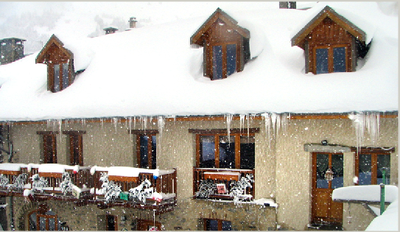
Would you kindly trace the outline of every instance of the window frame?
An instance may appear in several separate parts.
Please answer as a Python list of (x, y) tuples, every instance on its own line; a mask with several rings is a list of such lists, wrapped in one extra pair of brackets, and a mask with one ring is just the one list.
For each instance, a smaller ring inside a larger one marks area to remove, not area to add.
[(333, 73), (335, 72), (334, 67), (334, 48), (345, 48), (345, 72), (348, 72), (349, 70), (350, 65), (350, 61), (348, 57), (348, 52), (351, 47), (349, 44), (339, 44), (331, 45), (333, 44), (328, 44), (326, 45), (316, 45), (313, 49), (313, 56), (314, 62), (313, 67), (314, 65), (315, 74), (327, 74), (325, 73), (318, 73), (317, 70), (317, 50), (320, 49), (327, 49), (328, 55), (327, 53), (328, 63), (328, 72), (326, 73)]
[(70, 165), (75, 165), (84, 166), (83, 157), (83, 134), (86, 134), (86, 131), (63, 131), (63, 134), (67, 135), (69, 138), (69, 159)]
[[(208, 224), (207, 222), (212, 220), (217, 221), (218, 225), (218, 231), (223, 231), (222, 223), (225, 221), (228, 222), (230, 222), (230, 227), (232, 231), (232, 221), (220, 219), (210, 218), (202, 218), (203, 222), (203, 230), (206, 231), (212, 231), (207, 229), (207, 224)], [(226, 231), (228, 231), (227, 229)]]
[[(69, 75), (72, 73), (71, 64), (70, 66), (71, 60), (67, 59), (69, 60), (53, 63), (49, 66), (51, 66), (51, 70), (48, 71), (51, 73), (50, 79), (51, 77), (50, 86), (50, 90), (55, 93), (63, 90), (70, 86), (72, 82), (72, 75)], [(56, 67), (58, 67), (58, 76), (56, 76)], [(67, 71), (67, 74), (65, 74), (65, 71)]]
[[(155, 159), (155, 163), (153, 167), (152, 159), (153, 161), (152, 137), (155, 136), (156, 138), (156, 145), (155, 145), (157, 148), (157, 138), (158, 130), (131, 130), (131, 134), (137, 135), (136, 136), (136, 150), (137, 164), (139, 168), (143, 168), (156, 169), (157, 167), (157, 162)], [(140, 146), (141, 148), (141, 139), (144, 135), (145, 136), (149, 137), (147, 144), (148, 167), (144, 167), (141, 163), (141, 158), (142, 156)], [(157, 150), (155, 150), (155, 155), (157, 158)]]
[[(43, 163), (57, 163), (57, 149), (56, 136), (58, 133), (59, 132), (51, 131), (37, 131), (37, 135), (38, 134), (42, 136), (42, 145), (43, 159)], [(51, 157), (49, 157), (49, 154), (51, 154)]]
[[(230, 41), (228, 42), (224, 42), (214, 43), (210, 45), (211, 60), (210, 65), (211, 63), (211, 72), (212, 70), (211, 80), (219, 80), (224, 79), (238, 71), (238, 56), (240, 53), (240, 51), (238, 51), (239, 44), (235, 41)], [(222, 67), (221, 68), (221, 78), (215, 78), (215, 73), (214, 73), (217, 68), (215, 66), (216, 64), (214, 51), (214, 47), (218, 47), (219, 45), (221, 48)], [(234, 72), (230, 74), (228, 74), (228, 45), (235, 45), (235, 65)]]
[[(395, 148), (384, 149), (386, 148), (359, 148), (359, 149), (355, 151), (355, 177), (356, 175), (359, 180), (359, 173), (360, 175), (359, 168), (360, 161), (359, 159), (360, 155), (371, 155), (371, 185), (377, 185), (377, 179), (378, 171), (377, 169), (378, 165), (377, 161), (378, 155), (388, 155), (390, 158), (390, 166), (392, 161), (391, 156), (391, 152), (393, 152)], [(360, 185), (358, 180), (356, 184), (356, 185)], [(386, 184), (390, 184), (387, 182), (386, 180)]]
[(229, 135), (227, 129), (212, 129), (208, 130), (196, 129), (189, 129), (189, 132), (195, 134), (196, 148), (196, 167), (200, 169), (201, 159), (201, 136), (214, 136), (215, 154), (215, 168), (219, 168), (220, 164), (219, 149), (219, 136), (234, 136), (235, 146), (235, 169), (242, 169), (240, 164), (241, 160), (240, 151), (240, 144), (241, 146), (240, 140), (242, 136), (248, 136), (246, 137), (254, 136), (255, 138), (255, 134), (259, 132), (259, 128), (249, 128), (248, 132), (245, 130), (241, 131), (240, 129), (231, 129)]

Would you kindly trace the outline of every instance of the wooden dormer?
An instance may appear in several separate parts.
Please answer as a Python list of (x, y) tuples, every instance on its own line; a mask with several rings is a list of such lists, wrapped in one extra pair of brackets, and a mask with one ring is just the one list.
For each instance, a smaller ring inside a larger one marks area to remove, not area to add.
[(323, 10), (316, 15), (312, 20), (291, 39), (292, 46), (300, 46), (305, 52), (305, 65), (306, 73), (311, 72), (315, 74), (337, 72), (350, 72), (355, 71), (358, 57), (362, 56), (361, 51), (365, 50), (366, 33), (342, 16), (337, 13), (327, 5)]
[(36, 59), (35, 63), (43, 63), (47, 65), (47, 86), (49, 91), (54, 92), (58, 92), (66, 88), (72, 84), (75, 77), (73, 59), (74, 57), (72, 52), (64, 47), (64, 44), (53, 34), (50, 39), (39, 53)]
[(244, 65), (250, 58), (250, 49), (249, 45), (250, 33), (247, 29), (238, 26), (236, 21), (219, 8), (218, 8), (190, 38), (190, 43), (191, 45), (195, 44), (203, 47), (203, 75), (208, 77), (212, 80), (223, 79), (235, 72), (239, 72), (244, 69)]

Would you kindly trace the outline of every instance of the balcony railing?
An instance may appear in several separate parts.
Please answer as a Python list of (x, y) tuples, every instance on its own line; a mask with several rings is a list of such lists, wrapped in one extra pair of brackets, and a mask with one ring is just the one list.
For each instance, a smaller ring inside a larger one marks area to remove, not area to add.
[[(0, 195), (12, 196), (22, 196), (27, 197), (32, 200), (43, 200), (52, 199), (73, 201), (78, 204), (83, 204), (94, 203), (98, 205), (122, 205), (136, 207), (147, 202), (154, 210), (164, 206), (164, 211), (170, 210), (172, 205), (176, 203), (177, 184), (176, 179), (176, 169), (167, 170), (151, 169), (141, 169), (130, 167), (91, 167), (73, 166), (57, 164), (30, 164), (0, 163)], [(146, 197), (140, 202), (134, 201), (138, 195)], [(116, 195), (111, 199), (108, 197), (114, 188)]]
[(199, 168), (193, 167), (193, 194), (195, 198), (202, 199), (206, 198), (209, 199), (223, 199), (232, 200), (236, 198), (243, 200), (249, 200), (254, 199), (255, 195), (255, 186), (254, 182), (255, 174), (254, 170), (246, 169), (229, 169), (207, 168)]

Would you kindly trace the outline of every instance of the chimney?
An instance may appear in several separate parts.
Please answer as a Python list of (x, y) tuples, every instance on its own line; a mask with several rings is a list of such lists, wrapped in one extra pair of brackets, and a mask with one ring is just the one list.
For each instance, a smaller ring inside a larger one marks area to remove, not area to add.
[(23, 43), (27, 40), (13, 37), (11, 38), (5, 38), (0, 40), (0, 65), (10, 63), (15, 61), (24, 57), (24, 47)]
[(128, 20), (129, 24), (130, 29), (131, 28), (135, 28), (136, 26), (136, 21), (137, 23), (136, 17), (130, 17), (129, 22)]
[(280, 1), (279, 4), (279, 8), (282, 9), (296, 9), (296, 2), (294, 1), (289, 1), (283, 2), (285, 1)]
[(108, 27), (103, 29), (105, 32), (105, 34), (111, 34), (115, 33), (118, 29), (119, 28), (112, 27)]

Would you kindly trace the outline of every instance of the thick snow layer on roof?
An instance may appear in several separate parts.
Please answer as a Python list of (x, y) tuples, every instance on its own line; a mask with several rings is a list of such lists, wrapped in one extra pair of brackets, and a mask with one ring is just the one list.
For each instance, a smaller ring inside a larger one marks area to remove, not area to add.
[[(333, 200), (354, 201), (380, 202), (380, 193), (381, 195), (380, 185), (360, 185), (358, 186), (351, 186), (338, 188), (333, 190), (332, 197)], [(398, 187), (393, 185), (385, 185), (385, 202), (394, 202), (398, 197)]]
[(371, 48), (366, 58), (360, 62), (356, 72), (313, 75), (304, 71), (304, 51), (298, 47), (291, 47), (291, 39), (301, 28), (305, 19), (312, 19), (318, 9), (324, 7), (327, 3), (320, 3), (309, 10), (287, 10), (277, 9), (248, 11), (240, 9), (225, 12), (238, 21), (238, 25), (249, 30), (251, 35), (250, 41), (251, 57), (257, 57), (246, 64), (243, 72), (235, 73), (224, 80), (212, 81), (202, 75), (203, 49), (190, 47), (189, 39), (210, 15), (196, 18), (137, 28), (133, 30), (92, 38), (59, 37), (65, 46), (74, 53), (75, 71), (87, 69), (78, 75), (74, 83), (66, 89), (57, 93), (47, 91), (47, 69), (45, 64), (35, 64), (36, 53), (13, 63), (0, 66), (0, 100), (2, 107), (0, 114), (0, 121), (41, 120), (49, 119), (80, 118), (151, 115), (171, 115), (180, 116), (195, 115), (240, 114), (271, 112), (314, 113), (335, 113), (359, 111), (398, 111), (398, 14), (389, 14), (372, 2), (328, 3), (333, 9), (366, 32), (372, 43)]

